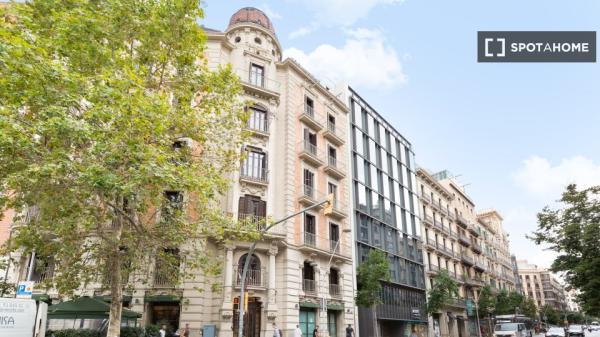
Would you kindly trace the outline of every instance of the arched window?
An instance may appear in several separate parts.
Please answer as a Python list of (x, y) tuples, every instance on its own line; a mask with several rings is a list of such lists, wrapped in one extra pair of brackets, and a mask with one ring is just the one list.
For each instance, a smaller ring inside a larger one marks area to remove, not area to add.
[[(260, 270), (260, 261), (255, 255), (251, 255), (250, 257), (249, 266), (249, 270)], [(243, 270), (246, 258), (247, 258), (248, 254), (245, 254), (239, 258), (238, 267), (240, 269), (240, 273)]]
[[(262, 273), (260, 261), (254, 254), (249, 257), (249, 266), (247, 272), (245, 281), (245, 285), (250, 286), (263, 286), (262, 281)], [(237, 282), (238, 286), (241, 283), (244, 265), (248, 254), (245, 254), (239, 258), (238, 265)]]

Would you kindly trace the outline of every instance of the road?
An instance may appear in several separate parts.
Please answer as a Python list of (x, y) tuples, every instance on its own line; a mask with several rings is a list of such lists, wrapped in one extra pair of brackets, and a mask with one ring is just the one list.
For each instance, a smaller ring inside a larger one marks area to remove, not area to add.
[[(600, 331), (598, 331), (588, 332), (586, 329), (585, 333), (585, 337), (600, 337)], [(546, 336), (542, 333), (543, 334), (535, 334), (532, 336), (537, 337), (544, 337)]]

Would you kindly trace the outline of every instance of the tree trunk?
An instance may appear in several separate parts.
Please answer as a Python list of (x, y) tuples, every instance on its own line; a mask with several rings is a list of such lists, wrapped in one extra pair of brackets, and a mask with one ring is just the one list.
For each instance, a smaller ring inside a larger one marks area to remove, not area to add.
[(375, 304), (371, 307), (373, 320), (374, 333), (374, 337), (379, 337), (380, 335), (380, 328), (378, 325), (377, 319), (376, 304)]
[(111, 299), (109, 317), (109, 322), (107, 334), (107, 337), (120, 337), (120, 331), (122, 311), (123, 286), (122, 281), (122, 268), (120, 246), (120, 240), (123, 227), (123, 220), (121, 215), (117, 215), (117, 226), (113, 227), (114, 233), (114, 242), (110, 242), (110, 250), (107, 263), (108, 267), (109, 277), (111, 292)]

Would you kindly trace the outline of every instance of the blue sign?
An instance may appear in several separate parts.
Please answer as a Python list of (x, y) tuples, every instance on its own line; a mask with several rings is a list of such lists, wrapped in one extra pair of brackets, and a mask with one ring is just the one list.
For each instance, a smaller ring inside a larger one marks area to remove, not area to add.
[(18, 287), (17, 285), (16, 297), (19, 298), (31, 298), (32, 296), (34, 286), (34, 282), (32, 281), (21, 281), (23, 282), (19, 282)]

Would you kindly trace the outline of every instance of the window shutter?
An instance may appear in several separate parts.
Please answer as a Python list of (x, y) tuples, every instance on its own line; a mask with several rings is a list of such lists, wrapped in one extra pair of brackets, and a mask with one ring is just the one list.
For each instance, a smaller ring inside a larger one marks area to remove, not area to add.
[(258, 204), (258, 210), (257, 215), (261, 217), (266, 217), (266, 201), (260, 200)]
[(238, 218), (240, 218), (247, 213), (246, 208), (246, 197), (240, 197), (238, 207)]

